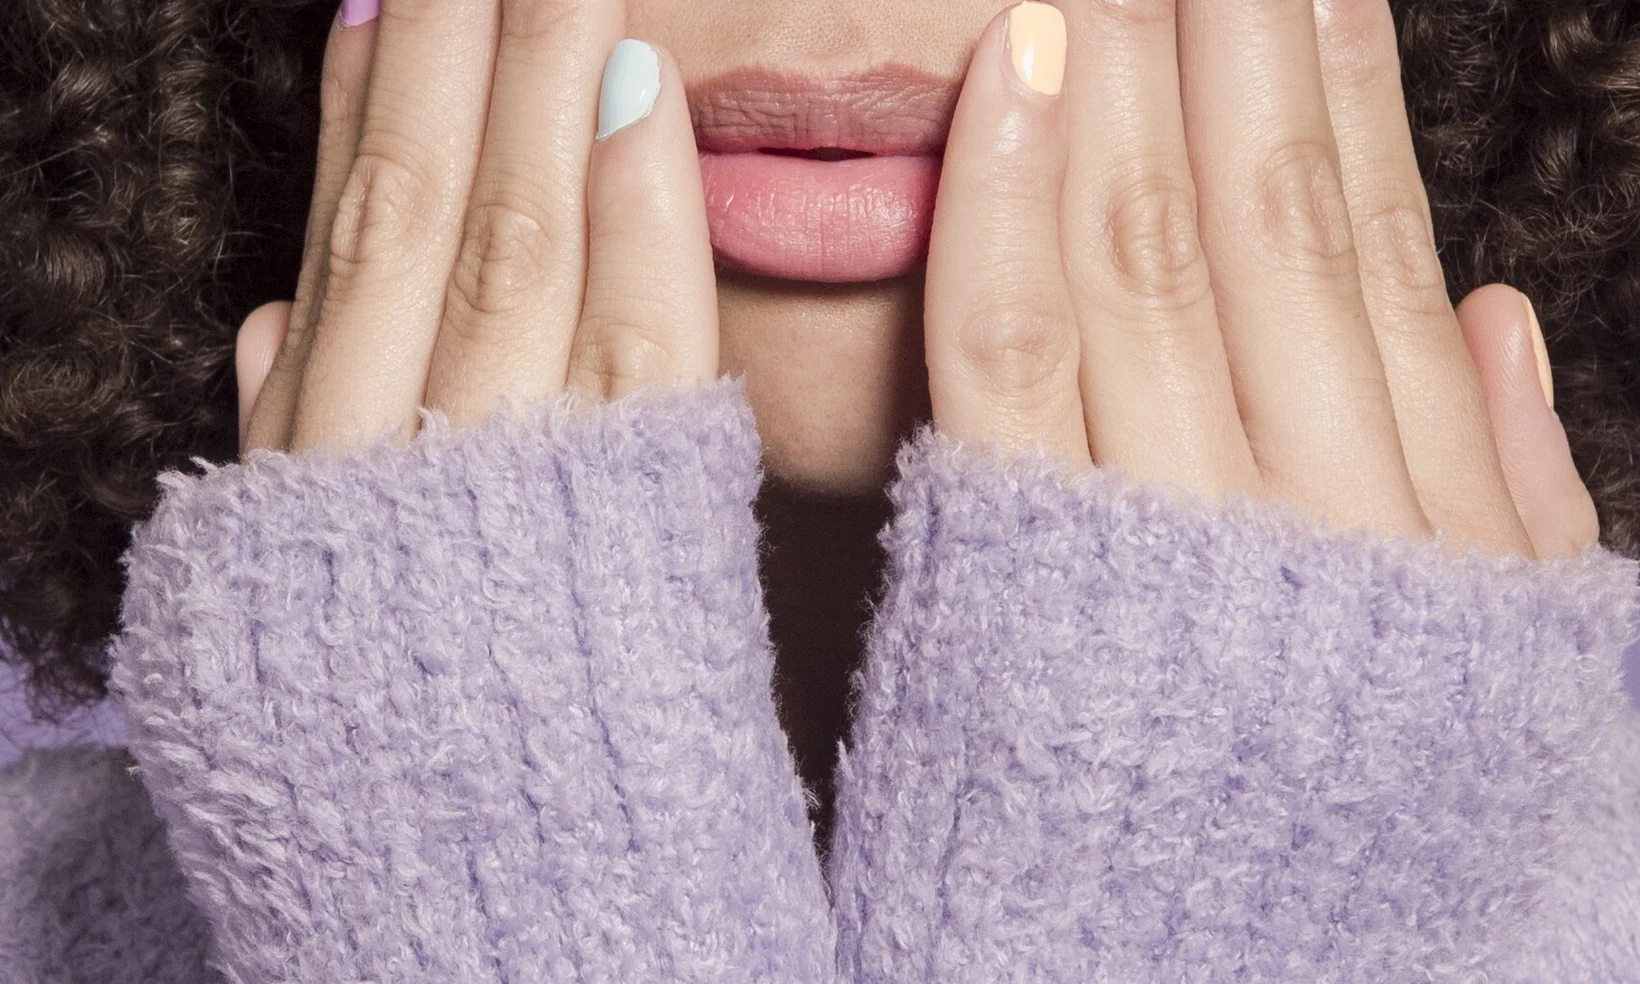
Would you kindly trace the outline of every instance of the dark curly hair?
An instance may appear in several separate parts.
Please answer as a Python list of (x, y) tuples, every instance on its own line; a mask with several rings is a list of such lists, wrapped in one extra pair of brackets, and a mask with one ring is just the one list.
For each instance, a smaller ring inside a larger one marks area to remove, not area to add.
[[(129, 528), (154, 504), (156, 473), (198, 456), (225, 461), (236, 452), (232, 357), (235, 328), (255, 305), (293, 294), (313, 176), (320, 66), (334, 6), (330, 0), (15, 0), (0, 35), (0, 657), (27, 667), (31, 706), (48, 719), (105, 694), (102, 643), (115, 628)], [(1640, 554), (1640, 470), (1633, 461), (1640, 409), (1640, 251), (1640, 5), (1630, 0), (1397, 0), (1409, 111), (1454, 299), (1494, 279), (1520, 287), (1536, 300), (1556, 369), (1558, 406), (1600, 512), (1604, 542), (1621, 553)]]
[(153, 507), (157, 471), (185, 465), (191, 456), (230, 459), (237, 448), (232, 348), (237, 325), (256, 304), (292, 295), (315, 163), (318, 77), (333, 6), (304, 0), (14, 0), (0, 28), (0, 658), (27, 666), (31, 708), (50, 719), (106, 693), (102, 644), (115, 628), (123, 577), (118, 563), (132, 525)]

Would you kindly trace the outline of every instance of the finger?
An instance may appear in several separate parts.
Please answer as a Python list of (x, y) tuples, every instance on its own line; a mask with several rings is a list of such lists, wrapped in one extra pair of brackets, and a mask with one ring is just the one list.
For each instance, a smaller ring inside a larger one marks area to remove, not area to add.
[(1196, 201), (1180, 105), (1174, 0), (1142, 0), (1126, 3), (1089, 3), (1072, 8), (1069, 19), (1071, 58), (1067, 71), (1070, 150), (1062, 218), (1062, 240), (1068, 281), (1081, 329), (1081, 399), (1094, 460), (1120, 468), (1134, 479), (1177, 482), (1214, 497), (1230, 490), (1255, 491), (1258, 477), (1239, 419), (1205, 261), (1196, 230)]
[(582, 303), (586, 269), (586, 186), (602, 64), (624, 28), (625, 10), (622, 0), (508, 0), (502, 4), (502, 27), (484, 145), (427, 381), (426, 404), (444, 410), (455, 424), (471, 423), (487, 413), (502, 395), (523, 401), (558, 393), (564, 388), (570, 348)]
[(297, 451), (320, 445), (341, 448), (365, 442), (385, 433), (406, 439), (414, 430), (464, 211), (476, 167), (493, 66), (497, 12), (494, 0), (395, 0), (382, 9), (357, 154), (346, 177), (327, 245), (328, 272), (297, 404), (292, 443)]
[(248, 315), (236, 336), (235, 364), (238, 396), (239, 444), (245, 450), (252, 415), (276, 355), (287, 333), (292, 304), (286, 300), (263, 304)]
[(1401, 86), (1395, 27), (1387, 0), (1316, 0), (1319, 43), (1328, 106), (1339, 151), (1344, 189), (1356, 241), (1361, 281), (1412, 481), (1428, 520), (1461, 540), (1498, 552), (1528, 552), (1531, 542), (1515, 511), (1495, 447), (1479, 379), (1449, 299), (1434, 242), (1426, 195), (1414, 152)]
[(1393, 533), (1424, 532), (1427, 528), (1410, 481), (1359, 283), (1349, 221), (1320, 75), (1312, 0), (1181, 0), (1180, 52), (1186, 132), (1203, 216), (1202, 236), (1244, 430), (1269, 490), (1344, 526), (1367, 525)]
[(934, 425), (954, 437), (993, 443), (1008, 452), (1039, 446), (1048, 453), (1066, 456), (1073, 465), (1091, 464), (1077, 384), (1078, 344), (1074, 312), (1063, 277), (1058, 222), (1066, 139), (1060, 99), (1065, 47), (1065, 23), (1056, 9), (1041, 3), (1022, 3), (992, 21), (979, 41), (952, 121), (936, 203), (925, 285), (925, 348)]
[(338, 18), (328, 38), (320, 86), (320, 121), (314, 189), (310, 204), (303, 257), (294, 299), (288, 322), (295, 329), (287, 333), (264, 384), (240, 444), (245, 448), (286, 448), (290, 441), (296, 401), (312, 337), (311, 326), (317, 298), (322, 294), (327, 267), (328, 241), (341, 191), (356, 154), (377, 28), (375, 20), (344, 28)]
[(569, 384), (586, 395), (614, 400), (646, 385), (712, 379), (718, 369), (718, 331), (716, 286), (698, 157), (680, 75), (670, 56), (641, 41), (627, 38), (614, 47), (603, 75), (597, 144), (593, 148), (587, 194), (590, 234), (586, 295), (569, 372)]
[(1469, 295), (1459, 306), (1457, 317), (1478, 372), (1508, 490), (1537, 557), (1575, 554), (1597, 543), (1599, 526), (1594, 503), (1573, 462), (1565, 431), (1552, 408), (1552, 381), (1529, 301), (1516, 290), (1502, 285), (1488, 285)]

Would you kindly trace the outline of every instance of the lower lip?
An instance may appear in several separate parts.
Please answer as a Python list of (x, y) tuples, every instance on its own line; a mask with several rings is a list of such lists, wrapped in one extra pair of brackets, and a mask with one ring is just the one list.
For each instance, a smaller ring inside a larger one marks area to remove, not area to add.
[(926, 259), (941, 160), (939, 156), (879, 156), (830, 161), (772, 154), (702, 152), (700, 159), (711, 239), (718, 261), (729, 267), (760, 275), (791, 280), (844, 283), (882, 280), (910, 273)]

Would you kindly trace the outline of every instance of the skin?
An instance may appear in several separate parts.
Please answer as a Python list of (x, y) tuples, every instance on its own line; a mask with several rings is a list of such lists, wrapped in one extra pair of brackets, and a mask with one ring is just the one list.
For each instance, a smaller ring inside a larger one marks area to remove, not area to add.
[[(1136, 481), (1175, 483), (1211, 499), (1242, 493), (1294, 503), (1328, 524), (1420, 538), (1442, 530), (1453, 548), (1540, 557), (1586, 550), (1597, 538), (1593, 509), (1539, 381), (1524, 298), (1505, 286), (1486, 287), (1454, 311), (1446, 296), (1404, 114), (1390, 11), (1382, 0), (1058, 0), (1070, 37), (1062, 92), (1037, 93), (1013, 72), (1006, 42), (1006, 5), (995, 0), (690, 0), (388, 0), (380, 20), (333, 32), (326, 58), (319, 165), (304, 265), (294, 301), (264, 305), (245, 321), (239, 351), (244, 448), (303, 452), (413, 436), (419, 405), (471, 425), (506, 401), (543, 399), (568, 390), (612, 400), (640, 388), (745, 373), (771, 477), (756, 507), (768, 532), (764, 567), (782, 711), (802, 771), (824, 800), (861, 632), (882, 573), (876, 546), (895, 449), (919, 421), (1007, 452), (1060, 454), (1065, 468), (1118, 467)], [(950, 136), (928, 267), (907, 278), (866, 285), (791, 284), (713, 270), (682, 82), (750, 64), (850, 72), (893, 62), (966, 80)], [(616, 40), (630, 34), (662, 48), (663, 90), (651, 116), (600, 144), (591, 140), (601, 64)]]

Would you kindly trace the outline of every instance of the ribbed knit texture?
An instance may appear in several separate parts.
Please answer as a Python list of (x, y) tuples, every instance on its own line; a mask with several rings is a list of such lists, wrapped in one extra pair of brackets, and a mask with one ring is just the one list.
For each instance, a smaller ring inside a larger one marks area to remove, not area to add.
[(718, 380), (705, 395), (682, 392), (574, 408), (566, 399), (516, 419), (498, 416), (467, 434), (434, 420), (407, 451), (381, 446), (340, 460), (266, 453), (200, 478), (167, 477), (165, 502), (136, 535), (112, 680), (130, 710), (130, 745), (233, 982), (805, 981), (828, 974), (834, 945), (802, 791), (774, 713), (767, 621), (758, 590), (753, 499), (760, 479), (759, 446), (741, 384)]
[(1223, 507), (1130, 484), (1108, 469), (1066, 479), (1038, 456), (1002, 459), (926, 430), (901, 449), (885, 596), (872, 623), (840, 785), (827, 895), (794, 767), (774, 712), (767, 624), (757, 577), (759, 444), (740, 380), (583, 408), (560, 402), (456, 432), (435, 417), (408, 448), (378, 447), (336, 458), (266, 454), (195, 477), (169, 476), (160, 509), (137, 533), (113, 680), (129, 716), (130, 754), (54, 751), (0, 770), (0, 983), (441, 982), (843, 984), (1257, 982), (1640, 982), (1640, 720), (1618, 691), (1622, 650), (1638, 631), (1634, 564), (1601, 551), (1553, 562), (1450, 555), (1439, 544), (1321, 530), (1290, 507), (1239, 500)]
[(1065, 479), (1040, 455), (1005, 459), (926, 429), (901, 452), (893, 525), (883, 535), (894, 565), (862, 679), (851, 749), (841, 765), (832, 881), (849, 980), (879, 982), (1479, 981), (1521, 930), (1561, 849), (1557, 840), (1596, 788), (1590, 755), (1626, 703), (1618, 677), (1622, 651), (1635, 632), (1634, 564), (1604, 551), (1546, 562), (1442, 554), (1439, 543), (1320, 530), (1290, 506), (1240, 499), (1216, 508), (1189, 494), (1132, 486), (1110, 469)]

